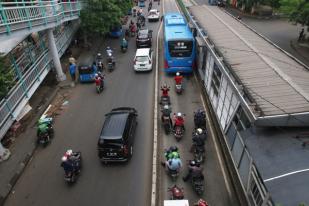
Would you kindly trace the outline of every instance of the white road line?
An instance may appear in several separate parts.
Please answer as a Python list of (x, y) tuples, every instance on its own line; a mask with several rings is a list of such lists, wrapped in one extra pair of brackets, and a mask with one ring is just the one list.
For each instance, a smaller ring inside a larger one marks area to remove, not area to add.
[[(210, 135), (214, 143), (215, 149), (219, 162), (220, 166), (223, 176), (224, 181), (229, 195), (230, 199), (232, 199), (232, 194), (231, 189), (229, 183), (227, 179), (227, 175), (224, 169), (223, 161), (221, 156), (220, 156), (218, 144), (216, 138), (215, 139), (214, 134), (213, 127), (210, 126)], [(206, 112), (206, 116), (207, 122), (210, 122), (209, 114), (207, 110), (206, 109), (206, 105), (203, 98), (202, 94), (200, 94), (200, 98), (202, 102), (204, 109)], [(197, 83), (198, 81), (198, 80), (195, 73), (194, 72), (194, 76)]]
[(292, 172), (281, 175), (275, 177), (269, 178), (263, 181), (266, 182), (271, 181), (277, 179), (291, 175), (295, 174), (309, 171), (309, 169), (302, 169), (304, 170), (299, 170)]
[[(162, 23), (161, 21), (157, 35), (156, 42), (156, 47), (157, 45), (156, 52), (156, 62), (155, 81), (155, 93), (154, 112), (154, 126), (153, 153), (152, 172), (152, 185), (151, 202), (151, 206), (156, 206), (156, 200), (157, 178), (157, 157), (158, 141), (157, 143), (158, 135), (158, 130), (157, 126), (158, 122), (157, 123), (158, 117), (158, 111), (157, 113), (158, 107), (158, 79), (159, 59), (159, 35), (162, 27)], [(162, 2), (163, 11), (164, 13), (164, 2)]]

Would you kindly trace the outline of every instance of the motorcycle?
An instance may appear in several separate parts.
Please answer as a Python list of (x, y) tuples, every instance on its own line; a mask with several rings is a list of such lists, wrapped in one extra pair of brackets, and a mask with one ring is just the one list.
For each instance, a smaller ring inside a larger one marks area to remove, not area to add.
[(49, 144), (54, 135), (54, 130), (52, 125), (53, 119), (52, 117), (44, 117), (46, 118), (41, 118), (38, 123), (38, 126), (39, 128), (41, 126), (39, 125), (46, 124), (48, 128), (46, 132), (42, 133), (38, 130), (40, 129), (38, 128), (37, 134), (37, 144), (40, 144), (44, 146), (45, 147)]
[(204, 182), (202, 178), (191, 178), (191, 182), (193, 189), (198, 195), (202, 195), (204, 191)]
[(107, 67), (110, 72), (114, 70), (115, 64), (115, 62), (112, 56), (110, 56), (107, 60)]
[(198, 112), (194, 112), (194, 120), (195, 128), (199, 128), (206, 129), (206, 116), (205, 111), (196, 111)]
[(170, 199), (173, 200), (180, 200), (184, 199), (184, 190), (183, 188), (179, 188), (179, 187), (175, 185), (171, 188), (168, 188), (168, 190), (170, 193)]
[(195, 145), (194, 148), (194, 160), (198, 163), (203, 163), (205, 158), (205, 150), (204, 146), (199, 146)]
[(103, 85), (96, 85), (96, 91), (99, 95), (103, 90), (104, 88), (104, 82), (102, 79), (103, 83), (102, 82)]
[(82, 159), (81, 158), (81, 152), (75, 152), (71, 155), (74, 155), (76, 159), (77, 167), (76, 165), (77, 169), (73, 171), (66, 171), (65, 174), (64, 180), (69, 183), (73, 183), (76, 182), (77, 179), (80, 174), (81, 170), (81, 165), (82, 167), (81, 163)]
[(121, 46), (121, 50), (124, 54), (127, 50), (127, 46)]
[(170, 133), (171, 127), (171, 121), (170, 116), (167, 116), (162, 114), (162, 117), (161, 117), (164, 129), (166, 134), (168, 135)]
[(184, 133), (184, 129), (180, 126), (176, 126), (175, 128), (174, 135), (177, 141), (180, 141), (182, 138)]
[(168, 169), (168, 173), (171, 177), (173, 181), (177, 181), (176, 180), (179, 175), (179, 171), (178, 170), (174, 170)]
[(166, 105), (170, 105), (171, 104), (170, 99), (170, 97), (168, 96), (161, 96), (160, 104), (163, 106)]
[(175, 86), (176, 90), (177, 95), (178, 94), (182, 94), (183, 89), (182, 84), (176, 84)]

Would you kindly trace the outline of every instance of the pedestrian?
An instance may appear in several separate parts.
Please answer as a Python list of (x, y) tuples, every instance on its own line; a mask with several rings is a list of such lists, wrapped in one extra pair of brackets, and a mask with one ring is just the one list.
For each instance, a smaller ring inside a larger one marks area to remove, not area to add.
[(304, 29), (303, 27), (299, 34), (298, 40), (299, 42), (303, 40), (304, 34)]
[(73, 82), (75, 82), (76, 76), (76, 65), (71, 63), (70, 62), (69, 70), (72, 81)]
[(74, 64), (76, 65), (76, 61), (72, 54), (71, 54), (69, 59), (69, 63)]

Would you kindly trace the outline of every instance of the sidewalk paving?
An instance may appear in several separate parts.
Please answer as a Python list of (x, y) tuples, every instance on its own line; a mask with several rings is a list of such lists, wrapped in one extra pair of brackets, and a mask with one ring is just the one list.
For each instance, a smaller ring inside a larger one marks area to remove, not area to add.
[[(14, 192), (12, 189), (18, 180), (26, 166), (30, 162), (32, 157), (35, 153), (37, 147), (36, 142), (37, 137), (36, 134), (36, 123), (39, 118), (44, 112), (49, 105), (54, 101), (59, 103), (63, 97), (63, 93), (67, 93), (66, 89), (71, 87), (71, 80), (68, 73), (67, 69), (68, 65), (68, 56), (63, 56), (61, 60), (62, 67), (66, 74), (67, 80), (51, 86), (45, 86), (41, 85), (29, 101), (32, 107), (32, 112), (33, 114), (25, 124), (25, 128), (22, 133), (17, 136), (13, 141), (9, 148), (11, 155), (9, 159), (5, 161), (0, 164), (0, 206), (4, 205), (6, 199), (10, 192)], [(78, 49), (73, 48), (72, 50), (73, 56), (77, 59), (80, 52)], [(48, 75), (56, 75), (52, 73)]]

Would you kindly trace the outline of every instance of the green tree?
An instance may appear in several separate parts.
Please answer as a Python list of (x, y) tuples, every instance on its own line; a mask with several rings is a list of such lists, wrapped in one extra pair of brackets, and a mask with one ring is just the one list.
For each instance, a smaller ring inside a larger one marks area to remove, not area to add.
[(281, 0), (280, 3), (281, 4), (280, 11), (288, 15), (291, 21), (298, 23), (304, 26), (304, 25), (309, 26), (309, 0)]
[(120, 24), (120, 18), (126, 14), (128, 10), (132, 5), (130, 0), (88, 0), (85, 5), (81, 13), (81, 28), (88, 36), (94, 34), (104, 35), (109, 31), (111, 27), (115, 26)]
[(1, 56), (0, 57), (0, 99), (4, 98), (7, 94), (8, 93), (10, 88), (14, 85), (14, 80), (13, 82), (14, 75), (12, 73), (8, 72), (8, 63), (6, 61), (5, 57)]

